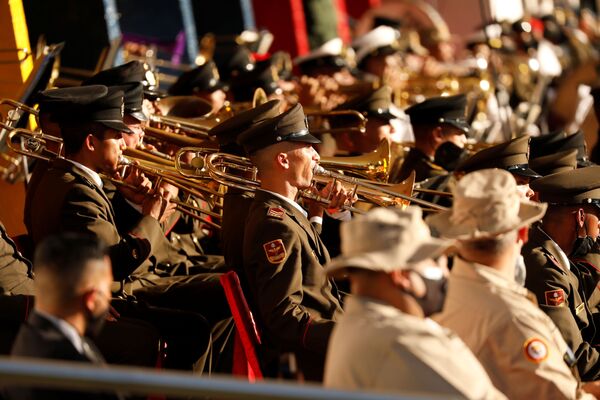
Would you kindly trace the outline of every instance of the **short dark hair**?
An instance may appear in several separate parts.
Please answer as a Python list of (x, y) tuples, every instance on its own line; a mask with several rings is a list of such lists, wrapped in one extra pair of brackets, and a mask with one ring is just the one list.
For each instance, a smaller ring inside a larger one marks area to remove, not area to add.
[(37, 274), (44, 274), (48, 276), (60, 286), (55, 289), (61, 293), (60, 297), (64, 298), (74, 294), (80, 283), (85, 277), (86, 271), (84, 267), (87, 262), (95, 260), (103, 260), (108, 253), (108, 247), (96, 236), (67, 232), (51, 236), (44, 240), (36, 249), (34, 256), (34, 272)]
[(59, 124), (64, 145), (65, 153), (67, 155), (73, 155), (80, 151), (87, 136), (90, 133), (97, 137), (102, 139), (105, 133), (109, 128), (97, 122), (81, 121), (61, 121)]

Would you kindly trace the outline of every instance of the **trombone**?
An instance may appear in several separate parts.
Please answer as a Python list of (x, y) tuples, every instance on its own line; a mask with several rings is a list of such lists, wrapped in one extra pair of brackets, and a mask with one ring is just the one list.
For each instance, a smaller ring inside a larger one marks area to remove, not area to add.
[[(216, 202), (209, 196), (219, 196), (221, 194), (200, 181), (182, 177), (175, 168), (145, 160), (122, 156), (118, 164), (122, 166), (134, 166), (146, 174), (156, 178), (155, 187), (159, 185), (161, 181), (172, 185), (180, 189), (188, 199), (192, 196), (204, 199), (212, 208), (216, 207)], [(38, 132), (35, 132), (21, 128), (10, 130), (7, 139), (7, 146), (16, 153), (29, 157), (50, 161), (59, 158), (63, 158), (63, 139)], [(183, 201), (172, 199), (171, 202), (177, 204), (177, 210), (202, 221), (213, 227), (220, 228), (218, 224), (201, 217), (198, 213), (220, 219), (220, 214), (207, 210), (201, 209)], [(133, 190), (139, 190), (139, 188), (105, 175), (101, 173), (101, 177), (119, 185), (128, 187)], [(19, 139), (20, 145), (18, 146), (14, 143), (14, 139)]]
[[(254, 192), (260, 185), (257, 176), (257, 170), (247, 158), (224, 153), (214, 153), (207, 156), (205, 161), (208, 172), (212, 179), (226, 186), (240, 189), (245, 191)], [(418, 204), (431, 210), (438, 211), (446, 210), (446, 208), (430, 202), (415, 198), (390, 188), (385, 188), (371, 182), (327, 170), (319, 165), (315, 165), (314, 176), (319, 176), (342, 182), (353, 186), (353, 196), (357, 195), (369, 199), (376, 197), (384, 201), (397, 199)], [(300, 193), (301, 197), (316, 201), (325, 205), (329, 205), (329, 200), (306, 190)], [(233, 174), (226, 169), (240, 171), (251, 174), (252, 178), (244, 178)], [(348, 204), (342, 208), (354, 212), (363, 213), (364, 211)]]

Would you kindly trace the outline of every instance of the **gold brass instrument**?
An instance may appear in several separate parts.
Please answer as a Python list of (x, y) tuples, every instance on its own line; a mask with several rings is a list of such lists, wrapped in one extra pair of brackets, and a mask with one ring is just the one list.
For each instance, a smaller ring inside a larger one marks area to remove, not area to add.
[[(145, 141), (157, 143), (166, 143), (181, 147), (188, 146), (195, 146), (199, 147), (206, 146), (213, 138), (206, 134), (204, 138), (189, 136), (180, 133), (176, 133), (163, 129), (147, 126), (144, 129), (145, 134), (144, 139)], [(217, 146), (215, 141), (215, 148)]]
[(37, 118), (38, 116), (38, 110), (18, 101), (6, 98), (2, 98), (0, 101), (0, 105), (7, 105), (11, 107), (11, 109), (7, 111), (6, 119), (0, 121), (0, 127), (4, 128), (9, 130), (13, 128), (16, 123), (21, 119), (23, 112), (27, 113)]
[(150, 121), (157, 124), (160, 124), (160, 128), (170, 128), (177, 131), (183, 131), (186, 135), (199, 138), (210, 139), (211, 137), (208, 133), (209, 130), (220, 123), (229, 118), (234, 114), (231, 111), (225, 110), (205, 117), (197, 118), (187, 118), (159, 115), (150, 115)]
[(227, 107), (235, 114), (250, 109), (254, 108), (265, 103), (269, 100), (267, 95), (263, 88), (257, 88), (254, 92), (252, 102), (233, 102), (231, 103), (227, 102)]
[(380, 143), (377, 149), (372, 152), (358, 156), (348, 157), (322, 157), (320, 163), (323, 167), (332, 170), (339, 170), (350, 173), (359, 177), (383, 182), (387, 182), (389, 172), (391, 157), (389, 141), (383, 139)]
[[(6, 139), (6, 144), (9, 149), (16, 153), (26, 156), (41, 159), (46, 161), (50, 161), (58, 157), (62, 157), (63, 149), (63, 142), (61, 138), (22, 128), (17, 128), (10, 131)], [(19, 139), (17, 143), (14, 139)]]
[[(182, 201), (175, 199), (169, 201), (177, 205), (176, 209), (186, 215), (196, 218), (209, 225), (220, 230), (220, 225), (212, 221), (200, 217), (199, 214), (206, 215), (216, 219), (220, 219), (222, 214), (203, 209), (188, 203), (192, 196), (203, 199), (207, 202), (211, 209), (216, 207), (216, 203), (213, 198), (222, 195), (206, 184), (199, 181), (181, 177), (182, 176), (167, 170), (162, 170), (163, 166), (158, 166), (146, 161), (124, 156), (119, 159), (119, 165), (124, 167), (131, 166), (138, 169), (147, 175), (156, 177), (154, 184), (155, 188), (162, 182), (172, 185), (182, 191), (186, 197), (186, 200)], [(110, 178), (108, 179), (117, 184), (123, 184), (123, 182)]]
[(25, 113), (36, 118), (37, 121), (39, 111), (22, 103), (8, 98), (2, 98), (0, 101), (0, 106), (7, 106), (6, 116), (0, 120), (0, 159), (5, 162), (0, 167), (0, 176), (5, 180), (9, 182), (15, 182), (21, 176), (26, 169), (23, 158), (3, 151), (9, 147), (4, 138), (10, 130), (14, 129)]
[(367, 119), (361, 112), (354, 110), (338, 110), (336, 111), (306, 111), (305, 115), (309, 118), (320, 117), (326, 120), (330, 118), (341, 117), (341, 116), (350, 117), (356, 119), (355, 123), (351, 125), (342, 127), (310, 127), (310, 133), (317, 135), (327, 133), (334, 134), (338, 133), (353, 132), (366, 133), (366, 127)]
[[(217, 205), (212, 196), (220, 196), (220, 193), (198, 179), (193, 179), (182, 177), (174, 166), (170, 166), (132, 157), (121, 156), (119, 164), (123, 166), (134, 166), (146, 174), (156, 178), (155, 187), (164, 182), (179, 188), (187, 197), (193, 196), (204, 199), (212, 208)], [(20, 128), (11, 130), (7, 137), (7, 144), (10, 149), (19, 154), (48, 161), (63, 157), (63, 139), (38, 132)], [(204, 210), (173, 198), (172, 202), (177, 204), (177, 209), (183, 213), (199, 219), (211, 226), (219, 228), (218, 224), (200, 217), (197, 213), (208, 215), (215, 218), (220, 218), (220, 214), (208, 210)], [(105, 175), (100, 176), (118, 185), (129, 186), (125, 183)], [(20, 145), (15, 145), (15, 139), (19, 139)], [(140, 188), (128, 186), (133, 190), (137, 190)]]
[[(214, 153), (206, 156), (206, 168), (212, 179), (226, 186), (240, 189), (246, 191), (252, 192), (260, 186), (260, 182), (257, 179), (257, 171), (248, 158), (222, 153)], [(387, 188), (383, 188), (377, 184), (363, 180), (327, 170), (318, 164), (314, 171), (314, 176), (321, 176), (353, 186), (352, 191), (354, 195), (368, 199), (373, 196), (382, 198), (382, 200), (396, 199), (418, 204), (431, 210), (437, 211), (446, 210), (446, 208), (433, 203), (418, 199), (396, 191)], [(329, 200), (305, 190), (300, 192), (300, 196), (320, 203), (325, 205), (329, 205)], [(251, 174), (252, 178), (246, 178), (232, 174), (233, 170)], [(342, 208), (353, 212), (362, 213), (365, 211), (349, 205)]]

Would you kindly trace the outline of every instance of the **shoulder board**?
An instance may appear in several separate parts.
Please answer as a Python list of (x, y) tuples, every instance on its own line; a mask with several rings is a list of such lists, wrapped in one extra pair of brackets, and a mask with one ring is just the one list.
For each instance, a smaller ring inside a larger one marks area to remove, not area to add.
[(279, 207), (269, 207), (266, 214), (267, 216), (279, 219), (283, 219), (284, 215), (285, 215), (285, 211), (283, 208)]

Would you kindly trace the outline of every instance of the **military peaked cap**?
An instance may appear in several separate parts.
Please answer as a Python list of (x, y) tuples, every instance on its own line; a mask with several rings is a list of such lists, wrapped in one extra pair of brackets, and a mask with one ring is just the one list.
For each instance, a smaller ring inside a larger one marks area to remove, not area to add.
[(589, 204), (600, 205), (600, 166), (591, 166), (557, 173), (538, 179), (531, 183), (531, 189), (539, 193), (540, 201), (555, 205), (582, 205)]
[(467, 99), (464, 93), (460, 95), (430, 98), (420, 103), (414, 105), (405, 110), (405, 113), (410, 116), (411, 125), (438, 125), (446, 123), (452, 125), (466, 133), (470, 131), (470, 126), (466, 120), (466, 111)]
[(503, 169), (513, 174), (519, 175), (532, 178), (538, 178), (541, 176), (529, 168), (528, 161), (528, 149), (530, 137), (523, 136), (507, 142), (496, 145), (480, 151), (462, 162), (456, 167), (456, 171), (467, 172), (490, 168), (498, 168)]
[(213, 92), (220, 89), (223, 90), (227, 90), (227, 86), (220, 80), (220, 76), (216, 64), (212, 61), (208, 61), (208, 62), (189, 71), (187, 71), (180, 75), (176, 82), (169, 88), (169, 95), (191, 95), (198, 91)]
[[(248, 130), (238, 137), (238, 141), (244, 148), (249, 155), (260, 149), (285, 141), (311, 143), (320, 143), (320, 140), (309, 133), (308, 124), (301, 105), (298, 103), (287, 111), (273, 118), (268, 119)], [(274, 103), (272, 107), (276, 106)]]
[(244, 155), (243, 149), (236, 143), (238, 136), (267, 119), (273, 118), (280, 114), (281, 100), (272, 100), (251, 109), (241, 112), (217, 125), (210, 130), (208, 134), (216, 136), (220, 146), (220, 151), (233, 154)]
[(563, 171), (572, 170), (577, 168), (577, 151), (574, 149), (539, 157), (529, 160), (529, 166), (540, 175), (545, 176)]

